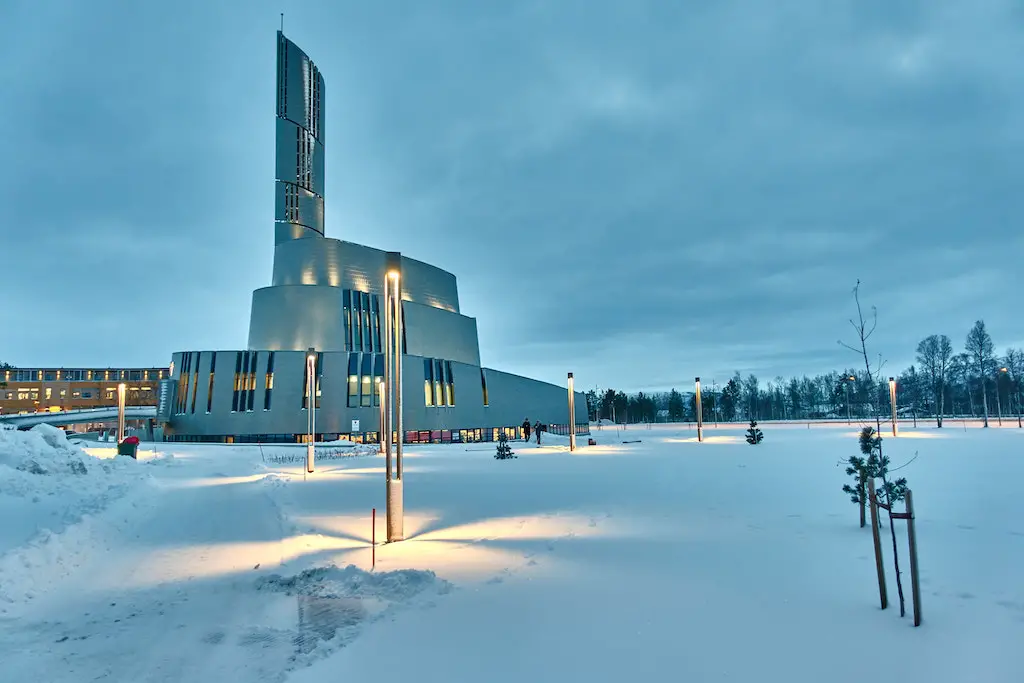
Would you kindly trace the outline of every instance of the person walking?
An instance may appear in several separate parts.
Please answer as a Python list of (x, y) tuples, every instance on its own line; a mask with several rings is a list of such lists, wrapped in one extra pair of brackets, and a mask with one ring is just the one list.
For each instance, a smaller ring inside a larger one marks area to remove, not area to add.
[(541, 438), (542, 426), (538, 419), (534, 426), (534, 430), (536, 435), (536, 441), (537, 445), (541, 445)]
[(522, 424), (522, 428), (524, 436), (524, 441), (529, 443), (531, 432), (531, 424), (527, 416)]

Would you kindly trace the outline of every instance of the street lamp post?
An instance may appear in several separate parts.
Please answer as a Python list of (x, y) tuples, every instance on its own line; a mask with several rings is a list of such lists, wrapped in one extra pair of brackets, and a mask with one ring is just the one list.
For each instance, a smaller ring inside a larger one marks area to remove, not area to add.
[(897, 413), (896, 390), (896, 383), (894, 377), (889, 377), (889, 391), (891, 408), (892, 430), (892, 435), (897, 437)]
[[(1000, 393), (1000, 378), (997, 374), (995, 385), (996, 391), (997, 413), (998, 425), (1002, 426), (1001, 404)], [(1009, 372), (1007, 367), (1000, 367), (999, 372), (1004, 374)]]
[(849, 383), (855, 381), (855, 376), (848, 376), (843, 378), (843, 382), (845, 391), (845, 396), (848, 419), (848, 425), (852, 425), (852, 418), (849, 387)]
[(696, 376), (695, 381), (695, 407), (697, 426), (697, 432), (698, 442), (702, 442), (703, 431), (702, 424), (702, 406), (701, 401), (700, 378)]
[(315, 401), (316, 369), (316, 353), (314, 348), (310, 347), (307, 352), (306, 361), (307, 383), (307, 432), (306, 467), (308, 473), (314, 473), (315, 449), (315, 415), (316, 405)]
[[(387, 266), (384, 285), (385, 335), (385, 371), (383, 404), (386, 424), (382, 426), (385, 432), (384, 446), (386, 463), (386, 521), (388, 542), (404, 540), (403, 483), (403, 463), (402, 459), (403, 435), (402, 394), (402, 344), (401, 255), (395, 251), (386, 254)], [(392, 468), (392, 440), (395, 446), (395, 460)]]
[(574, 376), (572, 372), (569, 372), (567, 377), (568, 391), (569, 429), (569, 438), (570, 452), (574, 451), (576, 447), (575, 420), (574, 391)]
[(119, 444), (125, 439), (126, 423), (125, 415), (126, 399), (126, 383), (119, 383), (117, 393), (118, 399), (117, 422), (117, 443)]

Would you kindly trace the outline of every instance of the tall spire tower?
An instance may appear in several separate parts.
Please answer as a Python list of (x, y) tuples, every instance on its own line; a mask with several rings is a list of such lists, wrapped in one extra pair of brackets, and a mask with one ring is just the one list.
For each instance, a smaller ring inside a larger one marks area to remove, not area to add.
[(297, 239), (324, 237), (324, 137), (323, 124), (324, 80), (316, 66), (302, 50), (278, 31), (277, 36), (277, 81), (275, 223), (275, 245)]

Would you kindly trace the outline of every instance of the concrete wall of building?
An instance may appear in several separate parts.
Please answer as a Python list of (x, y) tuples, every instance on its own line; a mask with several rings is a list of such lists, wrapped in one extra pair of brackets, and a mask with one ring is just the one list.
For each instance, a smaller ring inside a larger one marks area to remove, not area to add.
[[(307, 411), (303, 408), (305, 353), (290, 351), (275, 352), (270, 405), (266, 409), (267, 369), (271, 354), (266, 351), (175, 352), (168, 434), (213, 437), (259, 435), (292, 435), (306, 433)], [(525, 418), (551, 424), (568, 423), (566, 389), (555, 385), (462, 363), (451, 362), (454, 385), (454, 406), (426, 406), (424, 358), (405, 355), (403, 365), (403, 428), (407, 431), (486, 428), (519, 426)], [(316, 417), (318, 434), (346, 434), (351, 432), (352, 420), (359, 420), (362, 433), (379, 430), (379, 407), (348, 407), (348, 353), (323, 353), (321, 357), (320, 402)], [(240, 353), (242, 357), (240, 404), (234, 405), (235, 377)], [(577, 394), (577, 423), (587, 423), (585, 396)], [(484, 406), (482, 373), (487, 382), (489, 405)], [(216, 357), (212, 395), (209, 378)], [(245, 374), (246, 356), (251, 364)], [(249, 391), (253, 396), (250, 411)]]

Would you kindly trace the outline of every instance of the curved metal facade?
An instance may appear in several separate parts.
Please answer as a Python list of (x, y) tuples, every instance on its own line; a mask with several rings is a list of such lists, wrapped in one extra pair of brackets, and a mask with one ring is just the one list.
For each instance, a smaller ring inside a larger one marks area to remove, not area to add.
[[(363, 439), (379, 428), (379, 396), (374, 387), (383, 374), (382, 322), (383, 286), (393, 253), (324, 236), (324, 80), (308, 56), (278, 31), (277, 74), (275, 255), (271, 285), (253, 291), (247, 350), (175, 353), (162, 411), (172, 439), (295, 440), (305, 429), (306, 352), (311, 347), (317, 352), (317, 424), (323, 436), (346, 434)], [(401, 256), (403, 335), (403, 401), (407, 439), (440, 438), (474, 440), (497, 438), (498, 430), (514, 431), (525, 417), (557, 425), (567, 423), (567, 393), (563, 387), (481, 368), (476, 320), (460, 313), (456, 276), (429, 264)], [(577, 393), (576, 422), (586, 431), (586, 401)]]
[(324, 235), (324, 79), (315, 65), (305, 53), (279, 31), (277, 35), (277, 85), (275, 223), (275, 244), (291, 240)]

